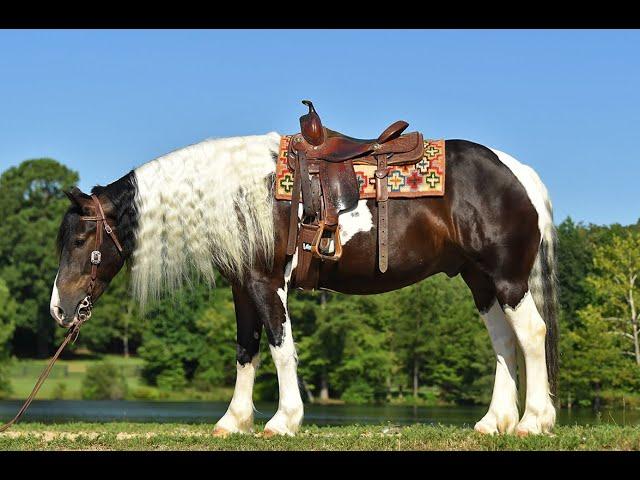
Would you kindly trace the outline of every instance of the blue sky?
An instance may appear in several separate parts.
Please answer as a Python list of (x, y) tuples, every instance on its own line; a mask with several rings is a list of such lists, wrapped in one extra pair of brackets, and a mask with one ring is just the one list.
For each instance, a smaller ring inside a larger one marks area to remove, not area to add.
[(32, 31), (0, 31), (0, 171), (29, 158), (52, 157), (80, 172), (82, 190), (115, 180), (125, 172), (171, 150), (208, 138), (270, 132), (294, 133), (304, 109), (299, 100), (312, 98), (327, 126), (358, 136), (372, 136), (397, 119), (404, 119), (431, 138), (464, 138), (502, 150), (535, 168), (551, 192), (557, 222), (570, 215), (574, 220), (597, 223), (634, 223), (640, 218), (638, 179), (640, 172), (640, 31), (608, 30), (431, 30), (427, 31), (313, 30), (222, 30)]

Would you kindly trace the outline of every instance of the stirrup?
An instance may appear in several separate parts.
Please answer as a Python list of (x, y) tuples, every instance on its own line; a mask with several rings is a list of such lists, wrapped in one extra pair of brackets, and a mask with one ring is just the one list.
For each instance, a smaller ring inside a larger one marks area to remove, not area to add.
[[(317, 231), (313, 240), (311, 247), (311, 252), (316, 256), (323, 260), (338, 261), (342, 255), (342, 247), (340, 239), (340, 227), (338, 224), (333, 231), (326, 229), (324, 220), (319, 222)], [(322, 254), (319, 248), (319, 245), (325, 230), (332, 232), (332, 238), (334, 242), (334, 253), (330, 255)]]

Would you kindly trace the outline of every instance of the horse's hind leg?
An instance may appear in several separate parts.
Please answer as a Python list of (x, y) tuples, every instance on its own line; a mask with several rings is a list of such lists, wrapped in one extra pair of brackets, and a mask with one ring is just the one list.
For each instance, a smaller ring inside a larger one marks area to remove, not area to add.
[(528, 287), (528, 283), (525, 279), (520, 281), (514, 280), (502, 280), (496, 281), (496, 287), (497, 297), (505, 314), (506, 319), (513, 329), (523, 353), (526, 366), (526, 403), (525, 412), (515, 430), (518, 435), (536, 434), (550, 432), (555, 422), (555, 409), (551, 401), (545, 354), (546, 324), (537, 309)]
[(490, 335), (497, 362), (492, 400), (488, 412), (475, 426), (475, 430), (482, 433), (512, 433), (518, 423), (519, 415), (517, 404), (516, 369), (516, 338), (512, 328), (507, 321), (504, 313), (496, 299), (489, 309), (481, 314)]
[(245, 290), (234, 286), (233, 291), (237, 325), (237, 371), (236, 382), (233, 396), (225, 415), (218, 421), (214, 430), (214, 436), (224, 436), (230, 433), (250, 433), (253, 428), (254, 408), (252, 398), (255, 375), (259, 360), (259, 348), (262, 325), (260, 318), (252, 300)]
[(496, 292), (491, 279), (477, 268), (469, 267), (462, 271), (463, 278), (471, 290), (477, 307), (488, 330), (496, 357), (496, 366), (493, 392), (491, 401), (488, 411), (482, 419), (475, 424), (475, 430), (484, 434), (507, 433), (513, 432), (519, 420), (517, 401), (516, 370), (516, 337), (495, 297)]

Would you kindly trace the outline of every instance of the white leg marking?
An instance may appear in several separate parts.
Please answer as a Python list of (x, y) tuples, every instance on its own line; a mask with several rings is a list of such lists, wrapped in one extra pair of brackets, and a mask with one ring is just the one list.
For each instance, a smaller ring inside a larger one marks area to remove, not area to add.
[(284, 307), (285, 315), (285, 321), (283, 325), (283, 339), (280, 346), (270, 346), (273, 360), (277, 370), (279, 389), (279, 404), (277, 412), (265, 425), (265, 431), (278, 434), (289, 435), (294, 435), (298, 430), (303, 418), (303, 405), (298, 384), (297, 369), (297, 356), (293, 339), (290, 320), (287, 307), (287, 298), (288, 284), (293, 268), (292, 262), (296, 262), (297, 254), (285, 268), (285, 282), (284, 289), (280, 288), (276, 291)]
[(475, 430), (481, 433), (491, 434), (500, 433), (512, 433), (518, 423), (519, 417), (517, 405), (516, 368), (516, 338), (514, 333), (497, 301), (494, 302), (490, 309), (482, 316), (490, 335), (497, 362), (492, 400), (488, 412), (475, 426)]
[(546, 326), (536, 307), (531, 295), (528, 291), (515, 309), (507, 305), (503, 308), (508, 322), (512, 327), (522, 349), (526, 366), (526, 405), (525, 412), (515, 431), (519, 435), (536, 434), (548, 432), (552, 429), (555, 422), (556, 413), (550, 397), (545, 355), (545, 346)]
[(359, 232), (369, 232), (373, 227), (373, 219), (372, 214), (367, 205), (367, 200), (359, 200), (357, 207), (350, 211), (342, 213), (339, 218), (340, 230), (340, 239), (342, 244), (345, 244)]
[(259, 362), (259, 355), (255, 355), (251, 362), (244, 365), (237, 364), (237, 374), (234, 392), (233, 396), (227, 411), (223, 417), (217, 422), (216, 429), (222, 429), (229, 433), (248, 433), (253, 431), (253, 413), (254, 409), (252, 397), (255, 375)]

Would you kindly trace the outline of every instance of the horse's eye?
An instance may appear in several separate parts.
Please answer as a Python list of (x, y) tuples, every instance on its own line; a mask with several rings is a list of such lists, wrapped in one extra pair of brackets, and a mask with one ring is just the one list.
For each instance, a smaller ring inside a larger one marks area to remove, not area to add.
[(85, 243), (85, 239), (83, 238), (76, 238), (74, 242), (77, 247), (81, 246)]

